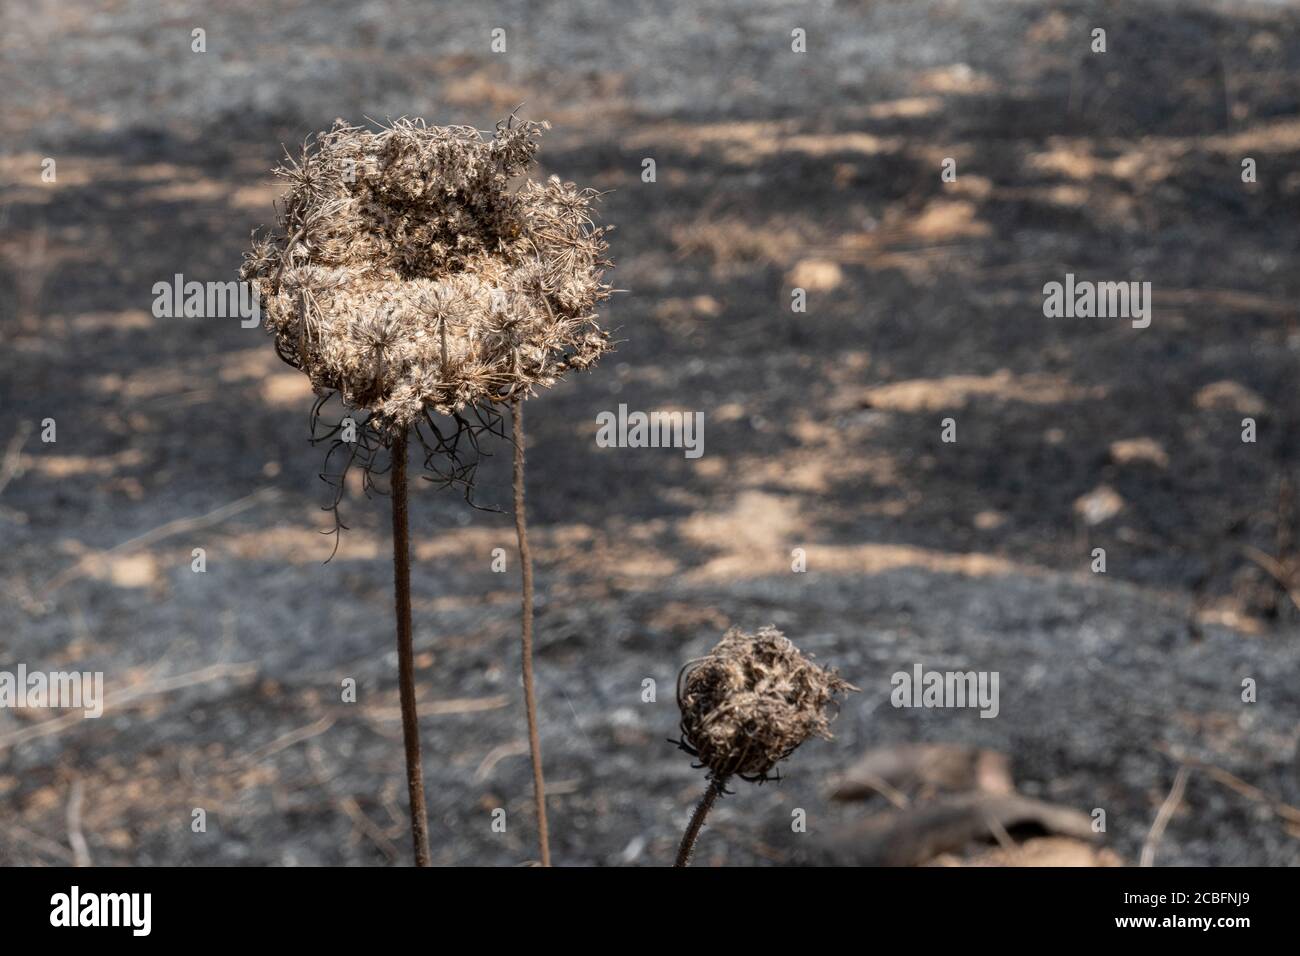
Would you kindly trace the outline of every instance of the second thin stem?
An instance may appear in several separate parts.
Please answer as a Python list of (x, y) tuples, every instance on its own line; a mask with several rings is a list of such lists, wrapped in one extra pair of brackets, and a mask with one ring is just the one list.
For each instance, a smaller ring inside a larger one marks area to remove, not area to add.
[(392, 497), (394, 576), (399, 672), (399, 685), (413, 844), (416, 866), (431, 866), (424, 791), (414, 677), (406, 468), (407, 440), (404, 434), (392, 442)]
[(527, 533), (524, 488), (525, 448), (522, 399), (515, 398), (513, 405), (513, 459), (514, 515), (518, 541), (522, 583), (522, 670), (539, 839), (541, 863), (545, 868), (550, 866), (549, 837), (545, 801), (545, 787), (535, 699), (532, 652), (533, 648), (533, 586), (532, 565)]

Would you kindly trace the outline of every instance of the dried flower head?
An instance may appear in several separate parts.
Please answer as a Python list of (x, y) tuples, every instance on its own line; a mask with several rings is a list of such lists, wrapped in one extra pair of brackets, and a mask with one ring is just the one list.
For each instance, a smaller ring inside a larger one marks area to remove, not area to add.
[(706, 657), (686, 664), (678, 678), (678, 701), (681, 714), (681, 746), (707, 768), (711, 779), (719, 782), (735, 774), (748, 781), (766, 781), (772, 768), (812, 735), (830, 738), (827, 707), (838, 693), (857, 690), (831, 670), (818, 667), (775, 627), (764, 627), (754, 636), (732, 627)]
[(509, 120), (487, 138), (471, 127), (430, 127), (405, 118), (375, 132), (338, 121), (275, 171), (290, 185), (281, 205), (277, 232), (253, 242), (240, 276), (257, 284), (263, 313), (282, 359), (306, 373), (318, 392), (337, 391), (348, 407), (370, 411), (370, 426), (389, 438), (410, 427), (431, 409), (443, 415), (509, 401), (555, 382), (568, 368), (586, 369), (610, 348), (607, 334), (596, 323), (595, 305), (607, 297), (604, 229), (592, 224), (594, 192), (557, 180), (516, 182), (532, 165), (544, 124)]

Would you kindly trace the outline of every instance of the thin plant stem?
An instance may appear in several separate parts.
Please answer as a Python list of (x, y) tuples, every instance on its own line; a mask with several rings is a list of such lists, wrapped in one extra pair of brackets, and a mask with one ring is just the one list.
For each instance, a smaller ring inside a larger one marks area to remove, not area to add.
[(521, 635), (523, 680), (539, 839), (541, 866), (550, 867), (549, 837), (545, 802), (545, 786), (537, 717), (533, 670), (533, 580), (531, 554), (527, 535), (525, 501), (525, 444), (522, 399), (516, 398), (513, 404), (513, 471), (514, 513), (519, 549), (522, 585), (522, 622)]
[(706, 818), (717, 798), (723, 791), (725, 781), (716, 778), (711, 781), (695, 810), (684, 834), (674, 866), (683, 868), (688, 866), (697, 840)]
[(415, 862), (417, 866), (426, 867), (431, 865), (416, 702), (413, 654), (406, 463), (407, 457), (407, 438), (404, 434), (393, 441), (391, 470), (393, 529), (395, 605), (398, 651), (400, 699)]

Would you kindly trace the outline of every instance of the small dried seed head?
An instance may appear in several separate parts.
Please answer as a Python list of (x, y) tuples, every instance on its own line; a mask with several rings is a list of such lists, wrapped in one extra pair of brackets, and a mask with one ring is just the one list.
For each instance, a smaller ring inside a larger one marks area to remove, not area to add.
[(466, 127), (433, 127), (405, 119), (374, 132), (338, 121), (275, 171), (290, 186), (281, 203), (278, 230), (254, 242), (240, 275), (258, 287), (262, 310), (281, 357), (307, 374), (318, 391), (337, 391), (349, 407), (368, 410), (379, 433), (391, 436), (411, 426), (428, 409), (447, 416), (473, 404), (503, 403), (555, 382), (568, 368), (588, 369), (610, 346), (607, 333), (597, 325), (595, 307), (608, 296), (605, 230), (592, 224), (594, 192), (558, 180), (514, 182), (532, 166), (544, 123), (503, 121), (490, 138)]
[(754, 636), (732, 627), (708, 656), (687, 664), (678, 679), (678, 701), (681, 712), (681, 745), (718, 781), (735, 774), (748, 781), (766, 781), (772, 768), (812, 735), (830, 738), (827, 708), (837, 694), (857, 690), (831, 670), (818, 667), (775, 627), (764, 627)]

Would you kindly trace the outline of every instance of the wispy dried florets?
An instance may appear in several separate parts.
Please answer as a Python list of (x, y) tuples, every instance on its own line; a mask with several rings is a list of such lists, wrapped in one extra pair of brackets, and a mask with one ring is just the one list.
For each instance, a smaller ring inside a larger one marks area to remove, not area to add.
[(556, 381), (568, 368), (586, 368), (611, 346), (596, 321), (595, 306), (607, 296), (604, 229), (592, 225), (593, 192), (559, 180), (511, 182), (532, 167), (544, 123), (502, 122), (490, 139), (467, 127), (427, 127), (420, 121), (402, 120), (375, 132), (338, 122), (275, 171), (290, 187), (282, 202), (277, 232), (255, 241), (241, 274), (258, 285), (266, 321), (282, 358), (307, 374), (318, 391), (336, 390), (348, 406), (372, 412), (371, 424), (382, 434), (394, 434), (414, 424), (427, 409), (449, 415), (469, 406), (504, 402)]
[(858, 690), (839, 677), (837, 671), (818, 667), (775, 627), (764, 627), (754, 636), (732, 627), (707, 657), (688, 663), (678, 679), (678, 701), (681, 712), (681, 745), (719, 782), (735, 774), (748, 781), (766, 781), (772, 768), (812, 735), (830, 738), (827, 709), (837, 693)]

